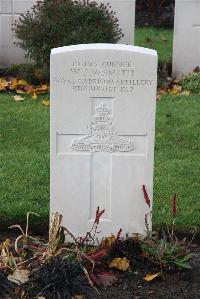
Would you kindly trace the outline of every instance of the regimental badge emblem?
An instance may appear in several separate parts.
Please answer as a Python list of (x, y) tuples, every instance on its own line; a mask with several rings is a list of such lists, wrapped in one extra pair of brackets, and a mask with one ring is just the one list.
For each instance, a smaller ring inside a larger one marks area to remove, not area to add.
[(93, 116), (92, 114), (91, 123), (88, 127), (88, 135), (73, 140), (71, 146), (72, 149), (76, 151), (87, 151), (96, 152), (100, 151), (113, 152), (117, 151), (120, 152), (128, 152), (134, 150), (134, 146), (132, 141), (118, 135), (115, 128), (113, 124), (113, 116), (108, 108), (105, 104), (101, 103), (95, 110)]

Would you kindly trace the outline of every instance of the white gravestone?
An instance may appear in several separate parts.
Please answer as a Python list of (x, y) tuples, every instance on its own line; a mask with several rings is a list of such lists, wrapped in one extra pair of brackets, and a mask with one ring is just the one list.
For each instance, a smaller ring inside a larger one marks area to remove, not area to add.
[(200, 0), (176, 0), (175, 7), (175, 15), (174, 34), (173, 57), (173, 76), (177, 77), (175, 76), (193, 71), (194, 68), (198, 66), (200, 67)]
[(36, 2), (36, 0), (0, 0), (0, 67), (6, 67), (10, 65), (16, 63), (14, 64), (24, 63), (25, 61), (24, 54), (26, 53), (22, 49), (14, 44), (16, 41), (15, 35), (12, 29), (12, 24), (19, 18), (20, 14), (24, 13), (33, 6)]
[(77, 237), (83, 236), (89, 229), (94, 221), (96, 208), (105, 209), (100, 224), (100, 237), (116, 233), (121, 227), (124, 233), (144, 233), (145, 227), (145, 215), (151, 210), (145, 202), (141, 185), (146, 185), (150, 198), (152, 198), (153, 180), (154, 141), (157, 75), (157, 54), (154, 50), (124, 45), (102, 44), (91, 44), (63, 47), (52, 50), (51, 59), (51, 212), (59, 211), (64, 216), (63, 225), (70, 229)]
[(105, 4), (109, 3), (111, 8), (109, 9), (112, 10), (116, 13), (116, 17), (118, 18), (119, 27), (121, 28), (124, 35), (119, 42), (120, 43), (128, 44), (133, 45), (134, 43), (134, 39), (135, 19), (135, 0), (93, 0), (99, 4), (101, 3)]
[[(15, 45), (16, 40), (14, 32), (12, 30), (12, 23), (19, 18), (20, 14), (25, 13), (29, 9), (35, 4), (36, 4), (37, 0), (0, 0), (0, 67), (6, 67), (12, 64), (16, 64), (25, 63), (26, 61), (24, 57), (25, 52), (20, 47)], [(104, 3), (110, 3), (111, 9), (116, 12), (116, 16), (119, 21), (119, 26), (122, 30), (124, 34), (120, 42), (127, 44), (133, 44), (134, 40), (135, 14), (135, 0), (96, 0), (97, 4)]]

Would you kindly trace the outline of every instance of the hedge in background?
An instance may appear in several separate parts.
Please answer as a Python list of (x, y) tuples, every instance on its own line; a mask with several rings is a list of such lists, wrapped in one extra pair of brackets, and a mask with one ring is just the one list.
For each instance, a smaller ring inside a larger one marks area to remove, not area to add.
[(113, 12), (109, 10), (109, 5), (98, 4), (93, 1), (81, 0), (77, 1), (67, 0), (46, 0), (42, 1), (38, 1), (36, 5), (29, 11), (20, 17), (19, 20), (14, 23), (14, 29), (16, 36), (19, 40), (18, 45), (27, 51), (27, 57), (33, 60), (37, 66), (41, 67), (46, 70), (47, 74), (49, 73), (49, 56), (52, 48), (83, 43), (115, 43), (123, 36), (121, 29), (119, 29), (118, 21)]

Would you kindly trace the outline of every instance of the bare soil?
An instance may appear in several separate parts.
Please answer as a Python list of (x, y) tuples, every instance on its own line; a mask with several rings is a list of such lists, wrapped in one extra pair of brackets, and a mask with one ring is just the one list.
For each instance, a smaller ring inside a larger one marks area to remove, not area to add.
[(190, 299), (195, 299), (200, 298), (200, 247), (193, 245), (192, 249), (194, 252), (194, 256), (191, 261), (192, 269), (190, 270), (176, 272), (174, 271), (164, 272), (163, 278), (159, 277), (154, 280), (150, 282), (146, 282), (143, 277), (148, 273), (156, 273), (151, 271), (151, 269), (144, 268), (141, 270), (137, 268), (134, 272), (129, 272), (125, 273), (117, 283), (109, 287), (100, 289), (100, 296), (95, 297), (94, 299), (104, 299), (108, 298), (117, 299), (151, 299), (149, 298), (158, 299), (176, 299), (174, 298), (183, 299), (181, 298)]
[[(151, 282), (147, 282), (143, 279), (147, 274), (151, 274), (155, 273), (159, 271), (159, 269), (147, 264), (142, 262), (141, 260), (141, 264), (135, 265), (135, 270), (133, 264), (133, 271), (128, 271), (124, 273), (119, 271), (118, 275), (118, 279), (116, 283), (111, 286), (98, 288), (100, 294), (92, 298), (94, 299), (152, 299), (199, 299), (200, 297), (200, 249), (199, 238), (195, 239), (198, 244), (191, 244), (191, 250), (193, 253), (193, 257), (190, 263), (193, 269), (182, 271), (164, 271), (163, 277), (158, 277)], [(16, 238), (16, 233), (4, 233), (0, 235), (0, 242), (4, 241), (8, 238), (12, 240)], [(48, 238), (44, 236), (39, 236), (41, 237), (46, 239)]]

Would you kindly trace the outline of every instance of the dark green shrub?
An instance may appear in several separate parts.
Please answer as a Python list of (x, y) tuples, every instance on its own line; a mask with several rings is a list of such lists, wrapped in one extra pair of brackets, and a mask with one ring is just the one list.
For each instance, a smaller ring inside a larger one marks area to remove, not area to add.
[(36, 5), (29, 11), (20, 17), (19, 20), (14, 23), (14, 29), (16, 36), (20, 41), (16, 43), (27, 51), (27, 57), (33, 60), (37, 66), (44, 68), (47, 70), (49, 69), (49, 57), (51, 49), (56, 47), (84, 43), (116, 43), (122, 36), (122, 32), (118, 25), (118, 21), (113, 12), (109, 12), (109, 5), (98, 4), (94, 1), (82, 0), (77, 1), (67, 0), (45, 0), (43, 1), (38, 1)]
[(5, 77), (3, 76), (15, 77), (18, 79), (22, 79), (27, 81), (27, 82), (31, 84), (38, 85), (41, 83), (46, 83), (47, 77), (47, 70), (46, 72), (45, 68), (40, 68), (33, 64), (29, 63), (25, 64), (14, 64), (9, 67), (5, 69), (1, 69), (0, 72), (0, 76)]

